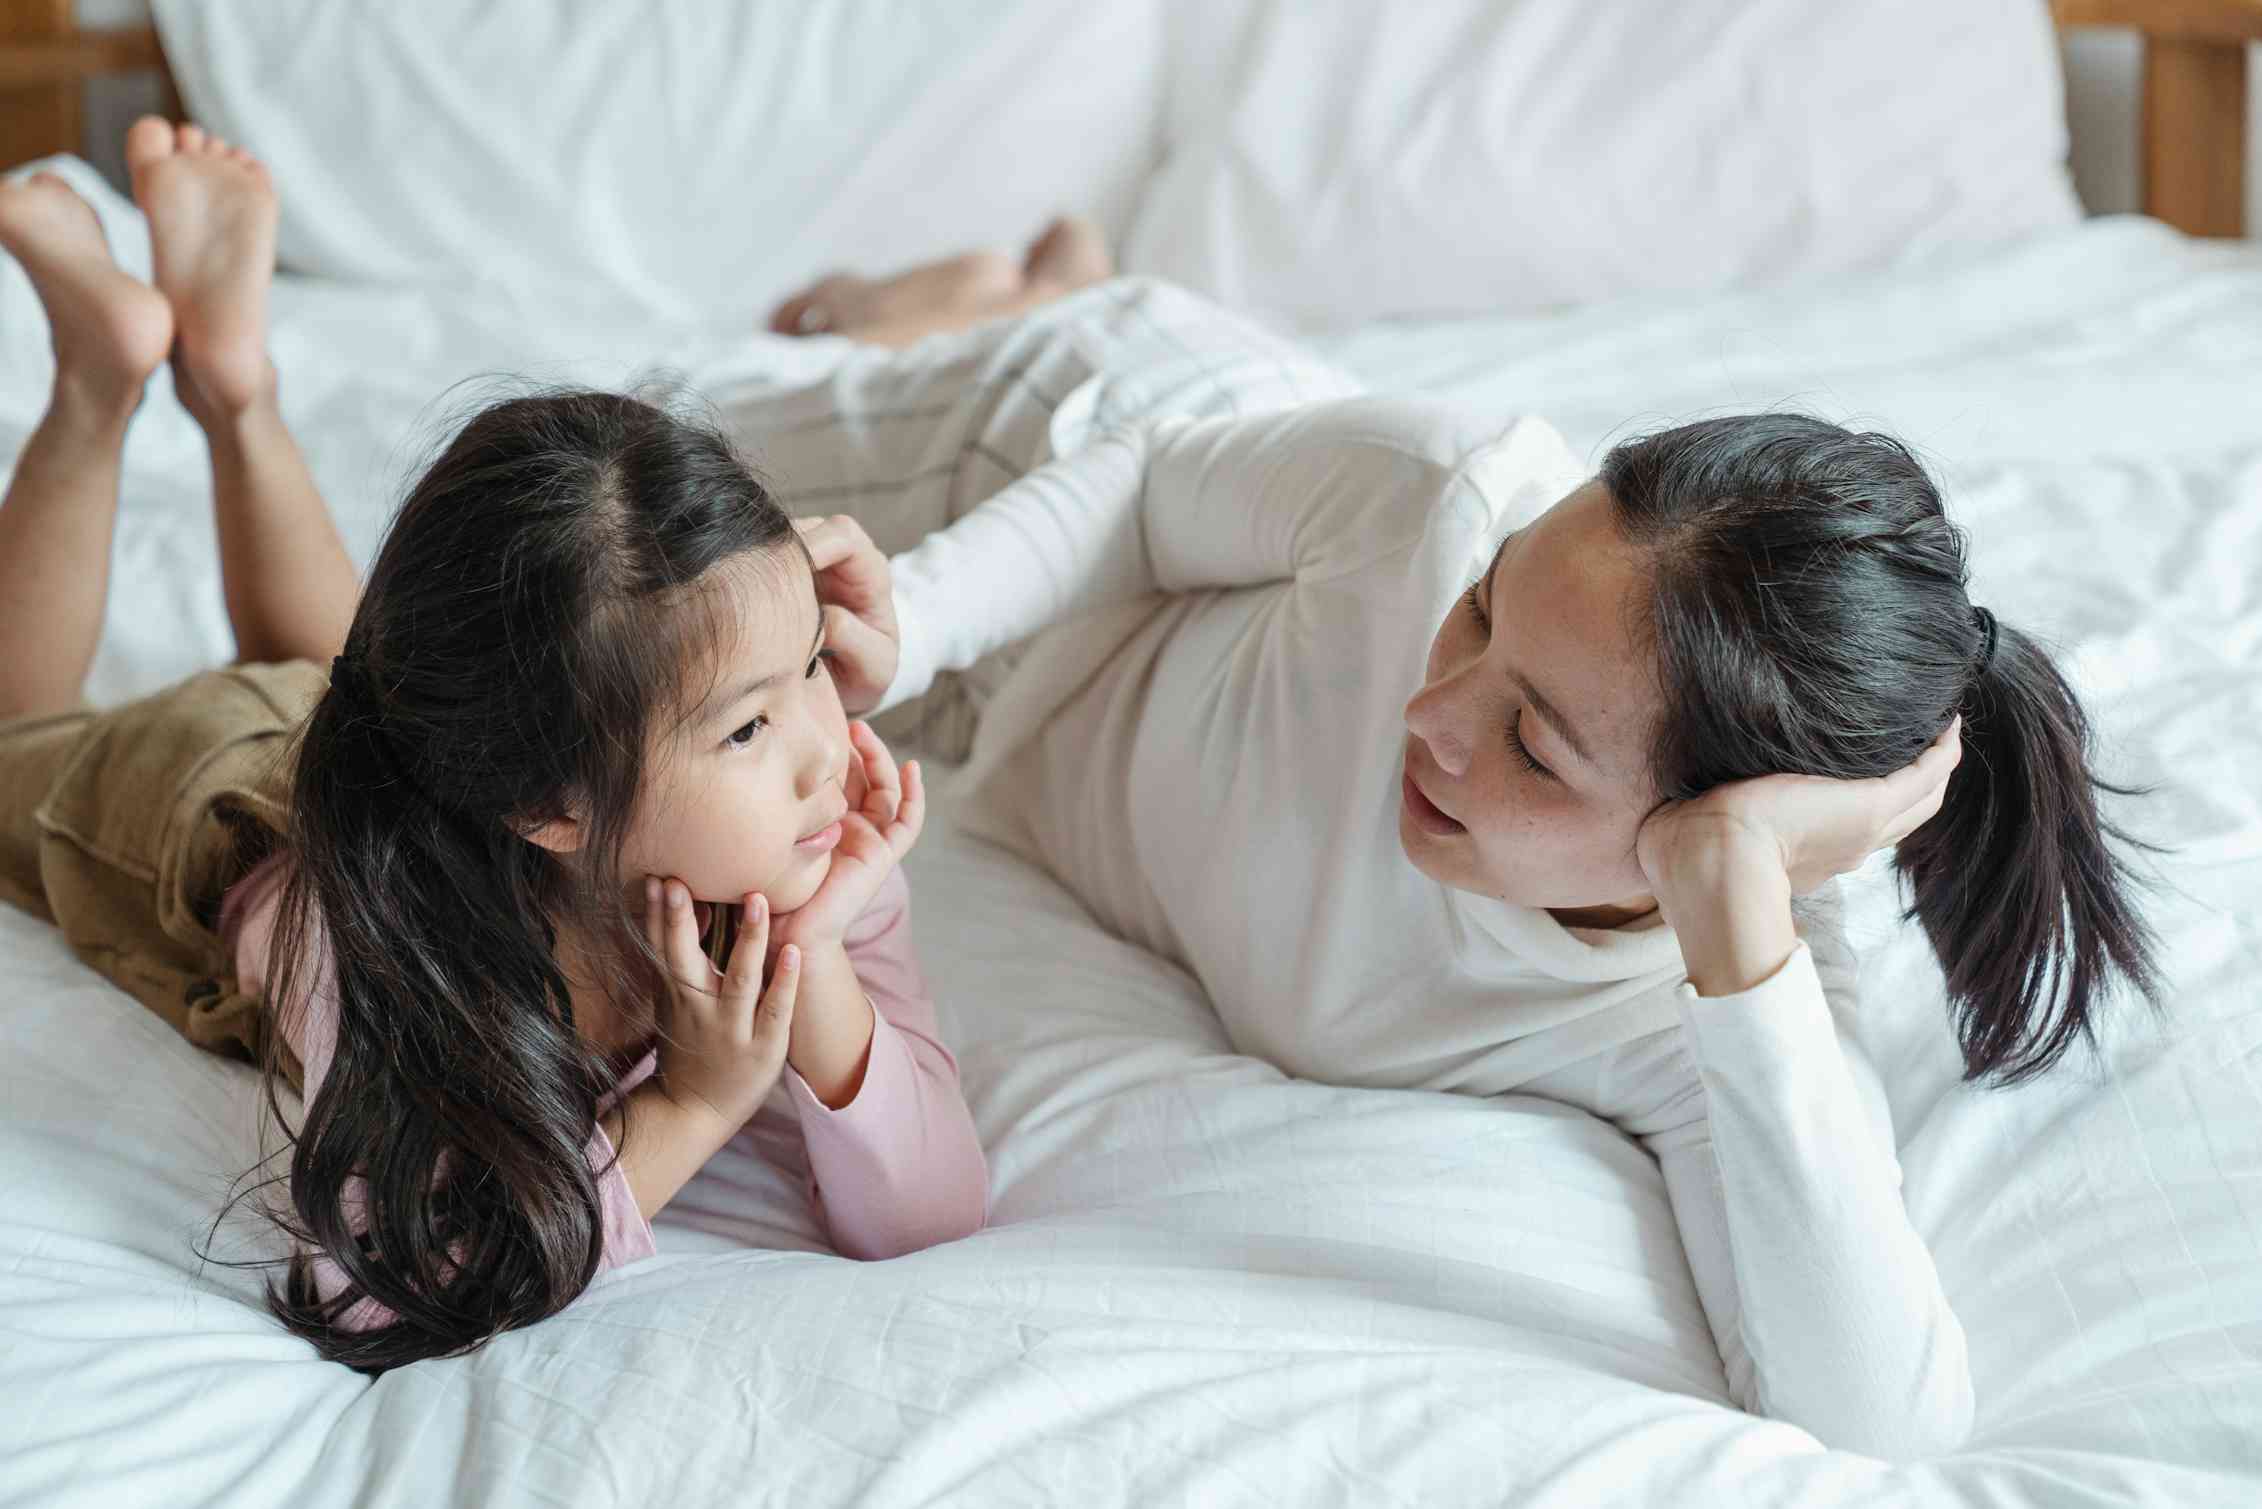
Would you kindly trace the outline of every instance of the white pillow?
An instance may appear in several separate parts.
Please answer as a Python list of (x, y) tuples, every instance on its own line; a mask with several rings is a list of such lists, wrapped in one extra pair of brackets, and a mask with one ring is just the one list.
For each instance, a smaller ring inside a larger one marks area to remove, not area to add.
[(1694, 291), (1828, 275), (2003, 241), (2076, 220), (2054, 36), (2041, 0), (1614, 0), (1438, 0), (1382, 6), (1363, 0), (1237, 0), (1178, 16), (1166, 161), (1142, 199), (1124, 257), (1125, 270), (1167, 277), (1218, 299), (1316, 329), (1394, 316), (1523, 311), (1639, 293)]
[(751, 318), (811, 278), (833, 269), (884, 270), (958, 250), (1027, 240), (1055, 212), (1083, 211), (1117, 237), (1156, 154), (1162, 99), (1162, 0), (1064, 7), (1047, 0), (763, 0), (671, 0), (662, 6), (578, 0), (359, 0), (155, 0), (164, 44), (192, 117), (264, 155), (283, 193), (281, 261), (293, 270), (354, 279), (484, 281), (505, 295), (599, 299), (668, 316)]

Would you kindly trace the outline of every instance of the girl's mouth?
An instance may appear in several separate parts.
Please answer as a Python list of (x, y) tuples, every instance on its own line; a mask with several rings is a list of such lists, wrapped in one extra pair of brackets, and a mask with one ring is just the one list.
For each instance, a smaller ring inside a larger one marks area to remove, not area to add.
[(798, 852), (811, 853), (820, 853), (829, 851), (839, 843), (842, 835), (841, 821), (835, 820), (816, 832), (797, 840), (794, 846)]

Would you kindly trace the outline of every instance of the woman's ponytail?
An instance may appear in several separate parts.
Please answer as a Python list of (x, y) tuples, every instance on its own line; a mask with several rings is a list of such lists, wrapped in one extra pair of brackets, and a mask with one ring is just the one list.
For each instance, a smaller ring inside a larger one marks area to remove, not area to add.
[(2095, 1013), (2115, 974), (2146, 998), (2158, 990), (2153, 939), (2137, 908), (2135, 879), (2114, 843), (2141, 847), (2102, 813), (2098, 793), (2136, 794), (2098, 779), (2089, 763), (2090, 724), (2076, 696), (2040, 645), (1981, 609), (1973, 613), (1980, 646), (1963, 706), (1962, 761), (1951, 777), (1938, 815), (1900, 844), (1896, 863), (1911, 885), (1911, 915), (1922, 925), (1943, 968), (1967, 1077), (2016, 1082), (2050, 1067), (2079, 1039), (2092, 1039)]
[(2073, 691), (2035, 641), (1969, 604), (1964, 540), (1917, 456), (1894, 438), (1788, 412), (1709, 418), (1621, 444), (1600, 470), (1627, 539), (1646, 552), (1654, 580), (1648, 604), (1663, 703), (1653, 761), (1662, 795), (1687, 798), (1721, 783), (1785, 771), (1843, 779), (1876, 778), (1907, 766), (1961, 711), (1963, 755), (1937, 815), (1899, 844), (1897, 865), (1910, 884), (1912, 907), (1942, 964), (1968, 1077), (2014, 1081), (2042, 1071), (2092, 1031), (2104, 998), (2117, 981), (2157, 998), (2152, 937), (2136, 907), (2134, 878), (2113, 845), (2138, 847), (2100, 811), (2100, 793), (2134, 794), (2096, 779), (2089, 762), (2089, 723)]

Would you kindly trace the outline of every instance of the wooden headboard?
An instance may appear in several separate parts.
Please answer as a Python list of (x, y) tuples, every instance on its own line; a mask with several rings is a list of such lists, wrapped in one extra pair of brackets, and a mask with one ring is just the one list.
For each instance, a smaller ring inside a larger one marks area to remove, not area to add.
[[(2100, 27), (2132, 29), (2144, 37), (2140, 154), (2145, 212), (2194, 235), (2239, 236), (2244, 228), (2248, 88), (2246, 43), (2262, 39), (2262, 0), (2049, 0), (2059, 28)], [(156, 32), (150, 27), (99, 29), (76, 25), (73, 0), (5, 0), (0, 5), (0, 168), (52, 153), (83, 150), (83, 92), (87, 80), (148, 70), (159, 77), (168, 114), (182, 113)]]

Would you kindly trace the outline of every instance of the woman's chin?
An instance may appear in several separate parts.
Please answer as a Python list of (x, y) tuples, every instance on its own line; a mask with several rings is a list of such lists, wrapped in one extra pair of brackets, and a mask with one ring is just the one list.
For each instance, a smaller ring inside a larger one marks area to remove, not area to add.
[(1401, 850), (1410, 864), (1423, 875), (1439, 883), (1458, 889), (1470, 889), (1467, 877), (1460, 873), (1462, 866), (1453, 863), (1454, 857), (1440, 852), (1440, 840), (1418, 827), (1409, 816), (1401, 810), (1398, 826), (1398, 834)]

